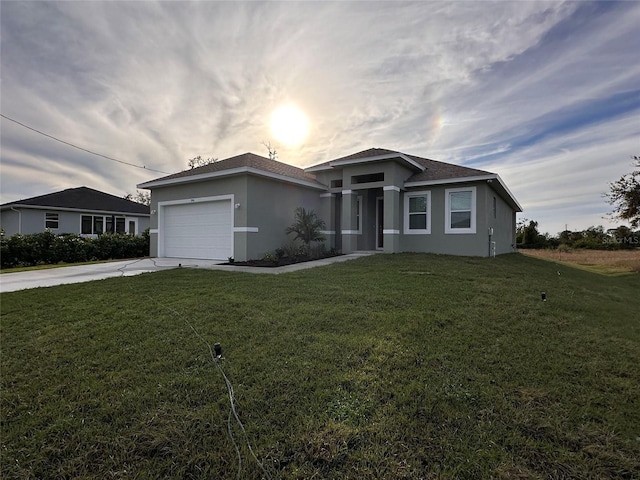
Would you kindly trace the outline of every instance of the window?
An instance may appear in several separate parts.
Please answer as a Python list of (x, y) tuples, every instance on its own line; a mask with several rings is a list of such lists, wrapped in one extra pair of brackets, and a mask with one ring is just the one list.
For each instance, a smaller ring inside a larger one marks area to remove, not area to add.
[(115, 217), (115, 230), (113, 227), (113, 221), (114, 217), (109, 216), (105, 217), (105, 221), (106, 219), (105, 226), (105, 232), (125, 233), (125, 219), (122, 217)]
[(330, 184), (331, 188), (341, 188), (343, 185), (343, 181), (342, 179), (339, 179), (335, 180), (331, 180)]
[(93, 218), (93, 233), (98, 234), (98, 235), (104, 233), (104, 227), (103, 229), (104, 223), (104, 219), (101, 215), (100, 217), (96, 216), (94, 217)]
[(493, 198), (493, 218), (496, 219), (497, 217), (497, 201), (495, 195)]
[(45, 228), (48, 229), (58, 229), (59, 227), (59, 214), (57, 213), (52, 213), (46, 212), (45, 215)]
[(93, 232), (92, 226), (93, 218), (92, 216), (84, 216), (84, 214), (81, 218), (81, 234), (92, 234)]
[(445, 233), (453, 234), (460, 233), (476, 233), (476, 215), (475, 211), (476, 207), (476, 187), (458, 188), (445, 190)]
[(358, 234), (362, 234), (362, 204), (363, 204), (362, 200), (362, 196), (358, 196), (356, 200), (356, 229)]
[[(126, 222), (124, 217), (116, 217), (110, 215), (104, 216), (99, 216), (83, 215), (81, 218), (81, 234), (86, 235), (91, 235), (93, 234), (98, 235), (107, 232), (116, 231), (114, 232), (124, 234), (126, 230)], [(115, 230), (113, 227), (113, 221), (115, 219)]]
[(381, 173), (366, 174), (354, 176), (351, 177), (351, 183), (354, 184), (368, 183), (384, 181), (384, 172), (379, 172)]
[(404, 234), (431, 234), (431, 215), (430, 211), (431, 207), (431, 191), (422, 191), (420, 192), (409, 192), (405, 193), (404, 210)]

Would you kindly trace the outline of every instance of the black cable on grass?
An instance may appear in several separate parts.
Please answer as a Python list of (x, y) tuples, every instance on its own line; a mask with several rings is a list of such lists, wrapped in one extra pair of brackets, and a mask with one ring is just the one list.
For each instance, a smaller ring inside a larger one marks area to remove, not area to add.
[[(247, 446), (252, 456), (261, 470), (268, 480), (273, 479), (258, 458), (255, 453), (248, 438), (248, 435), (244, 426), (240, 419), (235, 406), (235, 396), (232, 384), (226, 375), (219, 361), (221, 357), (216, 355), (210, 343), (200, 334), (186, 317), (173, 308), (161, 302), (147, 294), (144, 295), (154, 303), (163, 307), (171, 313), (178, 319), (184, 321), (198, 338), (207, 346), (211, 359), (223, 378), (228, 394), (230, 405), (230, 409), (227, 424), (228, 433), (236, 451), (238, 458), (238, 471), (237, 478), (240, 478), (242, 470), (242, 456), (240, 450), (233, 433), (231, 418), (235, 419), (243, 434)], [(124, 270), (129, 266), (145, 259), (137, 259), (118, 268), (124, 278), (125, 274)], [(150, 259), (156, 267), (158, 266), (154, 259)]]

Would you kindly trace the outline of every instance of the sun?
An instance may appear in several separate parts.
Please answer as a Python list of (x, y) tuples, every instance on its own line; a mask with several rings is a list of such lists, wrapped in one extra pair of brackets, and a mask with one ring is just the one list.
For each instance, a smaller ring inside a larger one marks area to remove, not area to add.
[(307, 137), (308, 131), (308, 123), (306, 115), (299, 109), (292, 105), (284, 105), (275, 110), (272, 114), (270, 124), (272, 133), (277, 140), (289, 147), (295, 147), (301, 145)]

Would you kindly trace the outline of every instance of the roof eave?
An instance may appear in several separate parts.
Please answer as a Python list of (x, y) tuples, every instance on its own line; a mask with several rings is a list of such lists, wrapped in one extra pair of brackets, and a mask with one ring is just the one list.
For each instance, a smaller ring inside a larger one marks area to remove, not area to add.
[(16, 203), (10, 203), (12, 204), (3, 205), (1, 210), (7, 210), (13, 208), (44, 210), (53, 210), (74, 212), (81, 213), (93, 213), (119, 215), (149, 217), (151, 213), (143, 213), (130, 211), (114, 210), (102, 210), (87, 208), (82, 208), (64, 207), (48, 205), (31, 205)]
[(339, 160), (332, 161), (328, 164), (319, 165), (306, 168), (305, 171), (310, 172), (325, 171), (330, 170), (336, 167), (340, 167), (348, 165), (353, 165), (365, 163), (369, 163), (386, 160), (396, 159), (400, 158), (418, 171), (423, 171), (427, 168), (402, 153), (389, 153), (375, 156), (351, 159)]
[(203, 181), (237, 175), (246, 174), (251, 174), (290, 183), (292, 183), (320, 190), (325, 190), (327, 186), (307, 180), (300, 179), (258, 169), (251, 167), (239, 167), (231, 169), (211, 172), (203, 174), (186, 176), (163, 180), (163, 179), (148, 181), (135, 186), (140, 189), (150, 189), (158, 187), (163, 187), (188, 183)]
[(474, 176), (439, 179), (410, 182), (405, 182), (404, 188), (420, 187), (434, 185), (441, 185), (459, 183), (479, 182), (484, 181), (491, 183), (496, 180), (505, 195), (506, 199), (516, 211), (520, 212), (524, 211), (522, 207), (503, 181), (498, 174), (489, 174)]

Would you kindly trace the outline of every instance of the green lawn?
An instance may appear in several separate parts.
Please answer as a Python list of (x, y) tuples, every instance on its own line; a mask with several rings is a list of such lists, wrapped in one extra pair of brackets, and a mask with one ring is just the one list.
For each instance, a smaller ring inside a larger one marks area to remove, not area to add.
[[(284, 275), (264, 275), (183, 269), (1, 295), (1, 389), (0, 475), (3, 479), (150, 478), (396, 479), (401, 478), (639, 478), (640, 470), (640, 275), (607, 277), (516, 254), (487, 259), (403, 254), (380, 255)], [(237, 412), (247, 435), (230, 416), (230, 402), (224, 378), (208, 352), (214, 341), (222, 344), (224, 358), (217, 362), (233, 386)]]

